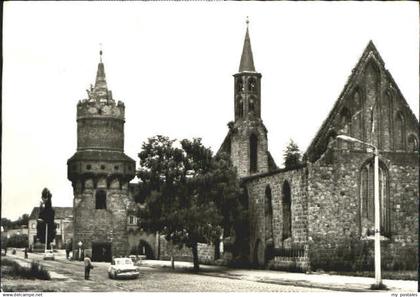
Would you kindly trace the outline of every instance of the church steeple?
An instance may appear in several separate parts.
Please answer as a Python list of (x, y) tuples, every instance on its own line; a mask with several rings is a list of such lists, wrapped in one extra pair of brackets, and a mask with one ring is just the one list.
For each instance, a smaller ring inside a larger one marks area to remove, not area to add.
[(229, 151), (231, 156), (233, 165), (237, 168), (239, 176), (243, 177), (265, 172), (269, 170), (268, 162), (267, 143), (267, 132), (263, 124), (261, 117), (261, 74), (255, 71), (248, 26), (249, 22), (247, 18), (246, 24), (247, 26), (240, 64), (238, 73), (234, 74), (234, 122), (230, 133), (230, 147)]
[(242, 54), (239, 68), (239, 72), (234, 75), (235, 79), (235, 121), (256, 119), (260, 119), (261, 114), (260, 91), (260, 86), (261, 74), (255, 70), (249, 34), (249, 21), (247, 17), (246, 24), (246, 31)]
[(250, 39), (249, 34), (249, 27), (248, 29), (249, 21), (247, 17), (246, 23), (247, 25), (245, 37), (242, 54), (239, 68), (239, 72), (255, 72), (255, 70), (252, 51)]

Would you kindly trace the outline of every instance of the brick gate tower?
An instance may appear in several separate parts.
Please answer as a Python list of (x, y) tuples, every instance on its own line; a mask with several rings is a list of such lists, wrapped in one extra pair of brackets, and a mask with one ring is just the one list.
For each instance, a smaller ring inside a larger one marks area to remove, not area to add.
[(135, 174), (135, 161), (124, 154), (124, 136), (125, 108), (121, 100), (116, 103), (107, 87), (101, 50), (95, 85), (88, 90), (88, 99), (80, 100), (77, 106), (77, 151), (68, 161), (68, 178), (72, 183), (74, 194), (73, 208), (74, 226), (73, 251), (78, 252), (81, 241), (83, 250), (91, 250), (94, 261), (109, 261), (112, 256), (125, 255), (128, 251), (127, 216), (127, 210), (130, 204), (128, 184)]

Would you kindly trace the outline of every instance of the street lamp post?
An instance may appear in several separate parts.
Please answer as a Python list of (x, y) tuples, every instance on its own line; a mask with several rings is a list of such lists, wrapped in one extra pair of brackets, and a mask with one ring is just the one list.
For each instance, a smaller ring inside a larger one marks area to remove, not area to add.
[(381, 261), (380, 238), (380, 212), (379, 189), (379, 153), (378, 148), (374, 145), (346, 135), (337, 135), (336, 138), (349, 142), (359, 143), (373, 148), (374, 152), (374, 206), (375, 204), (374, 213), (375, 218), (374, 223), (375, 234), (374, 237), (374, 243), (375, 265), (375, 285), (378, 289), (382, 285), (381, 274)]
[(45, 237), (45, 252), (44, 250), (45, 254), (47, 252), (47, 248), (48, 234), (48, 226), (47, 222), (43, 219), (38, 219), (39, 222), (41, 222), (41, 221), (45, 223), (46, 228)]
[(81, 259), (81, 248), (83, 243), (80, 241), (78, 242), (79, 250), (79, 254), (78, 257), (80, 261)]

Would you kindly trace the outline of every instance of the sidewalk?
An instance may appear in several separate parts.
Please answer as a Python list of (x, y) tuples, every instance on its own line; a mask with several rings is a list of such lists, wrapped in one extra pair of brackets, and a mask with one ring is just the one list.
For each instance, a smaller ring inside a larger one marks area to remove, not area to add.
[[(228, 278), (261, 282), (272, 283), (282, 285), (290, 285), (347, 291), (354, 292), (374, 292), (370, 289), (370, 285), (374, 283), (374, 279), (366, 277), (346, 276), (339, 275), (319, 274), (291, 273), (290, 272), (266, 270), (253, 270), (237, 269), (220, 266), (200, 265), (200, 273), (205, 275)], [(417, 281), (395, 280), (389, 280), (387, 279), (382, 282), (387, 286), (389, 290), (384, 292), (417, 292)], [(152, 267), (171, 267), (170, 261), (150, 260), (143, 260), (141, 265)], [(189, 262), (185, 262), (175, 261), (175, 269), (192, 268), (193, 264)]]

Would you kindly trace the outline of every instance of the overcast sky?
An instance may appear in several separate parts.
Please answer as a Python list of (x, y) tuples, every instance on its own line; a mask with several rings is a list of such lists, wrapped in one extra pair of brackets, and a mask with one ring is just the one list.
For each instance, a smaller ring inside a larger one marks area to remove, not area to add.
[(216, 152), (228, 131), (227, 123), (233, 119), (233, 76), (238, 70), (245, 32), (245, 17), (251, 18), (249, 28), (256, 70), (262, 74), (262, 118), (268, 130), (269, 149), (278, 165), (282, 165), (282, 153), (289, 140), (293, 139), (304, 152), (333, 105), (369, 40), (373, 41), (404, 96), (418, 118), (419, 98), (418, 66), (419, 52), (418, 43), (419, 27), (418, 5), (414, 2), (336, 2), (332, 3), (324, 2), (229, 2), (225, 3), (195, 2), (76, 2), (4, 2), (3, 36), (2, 216), (14, 219), (38, 206), (43, 187), (48, 187), (53, 192), (53, 206), (72, 206), (72, 187), (67, 178), (66, 161), (76, 152), (76, 105), (79, 100), (86, 98), (86, 90), (95, 79), (101, 42), (108, 86), (112, 90), (114, 99), (124, 101), (126, 108), (125, 139), (125, 152), (138, 163), (137, 155), (144, 140), (159, 133), (177, 139), (199, 137)]

